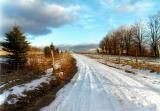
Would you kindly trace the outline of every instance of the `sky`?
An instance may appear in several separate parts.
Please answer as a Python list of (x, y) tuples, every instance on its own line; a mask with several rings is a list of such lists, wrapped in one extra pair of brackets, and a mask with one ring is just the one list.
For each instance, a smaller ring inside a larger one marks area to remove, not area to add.
[(48, 45), (53, 42), (53, 44), (58, 45), (64, 44), (66, 45), (89, 44), (91, 43), (98, 44), (101, 39), (110, 31), (122, 25), (131, 25), (140, 20), (146, 20), (150, 16), (156, 14), (160, 9), (160, 0), (0, 0), (0, 20), (1, 18), (0, 25), (0, 40), (4, 40), (4, 33), (10, 30), (12, 26), (17, 25), (19, 26), (26, 36), (28, 41), (35, 46), (43, 46)]

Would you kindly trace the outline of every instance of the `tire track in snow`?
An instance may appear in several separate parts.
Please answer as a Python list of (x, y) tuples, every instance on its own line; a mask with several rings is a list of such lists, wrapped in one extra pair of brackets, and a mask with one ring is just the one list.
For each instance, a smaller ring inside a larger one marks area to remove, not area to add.
[[(71, 104), (70, 107), (65, 106), (63, 106), (67, 104), (67, 101), (69, 101), (68, 99), (73, 99), (71, 100), (70, 101), (72, 101), (74, 103), (79, 96), (80, 91), (81, 92), (83, 85), (82, 87), (83, 83), (82, 80), (85, 80), (87, 75), (86, 71), (87, 69), (86, 64), (80, 60), (81, 61), (77, 61), (78, 66), (81, 65), (81, 67), (78, 67), (78, 71), (79, 70), (75, 76), (79, 76), (76, 78), (74, 77), (71, 81), (71, 82), (58, 92), (57, 97), (58, 97), (53, 104), (52, 104), (47, 108), (42, 109), (42, 110), (47, 111), (73, 111), (71, 110), (75, 111), (79, 111), (78, 108), (76, 110), (76, 107), (80, 106), (78, 105), (80, 104), (75, 105)], [(75, 92), (76, 90), (76, 94), (74, 94)], [(73, 97), (70, 97), (71, 96)], [(69, 109), (70, 108), (72, 109)]]
[(91, 69), (93, 73), (92, 73), (95, 78), (97, 81), (96, 83), (100, 84), (101, 88), (102, 88), (104, 93), (105, 93), (106, 97), (106, 98), (109, 102), (107, 103), (112, 107), (109, 109), (112, 109), (112, 111), (122, 111), (121, 107), (123, 106), (120, 107), (120, 105), (117, 100), (112, 94), (110, 91), (110, 87), (105, 87), (104, 85), (106, 84), (103, 84), (100, 77), (101, 77), (101, 75), (95, 71), (95, 70), (92, 66)]
[[(123, 71), (118, 72), (118, 69), (110, 68), (111, 67), (106, 68), (106, 66), (104, 66), (107, 73), (107, 80), (112, 78), (113, 82), (118, 84), (111, 84), (116, 87), (113, 89), (116, 90), (118, 89), (118, 91), (116, 92), (120, 93), (116, 95), (121, 96), (123, 96), (123, 97), (121, 97), (124, 101), (126, 103), (125, 106), (129, 105), (128, 103), (128, 102), (132, 103), (130, 105), (132, 107), (128, 107), (127, 111), (129, 110), (136, 111), (142, 111), (140, 110), (147, 111), (159, 111), (160, 105), (160, 99), (157, 98), (160, 98), (160, 93), (156, 92), (154, 92), (156, 91), (149, 88), (151, 87), (148, 87), (142, 83), (141, 85), (140, 81), (137, 81), (134, 79), (125, 75), (123, 72)], [(128, 100), (130, 101), (125, 101), (125, 100), (129, 99)], [(101, 74), (104, 75), (105, 73)], [(123, 98), (124, 96), (125, 97), (125, 99)], [(102, 78), (101, 80), (103, 80)], [(131, 101), (132, 100), (134, 101)]]

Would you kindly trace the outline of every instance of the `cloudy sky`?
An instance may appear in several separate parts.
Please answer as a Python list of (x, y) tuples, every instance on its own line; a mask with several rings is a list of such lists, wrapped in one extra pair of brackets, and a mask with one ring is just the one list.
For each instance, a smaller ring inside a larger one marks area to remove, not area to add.
[(149, 16), (157, 13), (160, 9), (160, 0), (0, 0), (0, 5), (1, 11), (0, 15), (1, 19), (0, 24), (0, 40), (3, 40), (4, 32), (8, 31), (15, 24), (20, 26), (27, 37), (27, 40), (33, 45), (38, 46), (42, 46), (50, 44), (52, 42), (57, 45), (62, 44), (71, 44), (73, 45), (85, 43), (98, 43), (105, 36), (107, 32), (121, 25), (129, 24), (133, 24), (135, 22), (139, 20), (145, 20)]

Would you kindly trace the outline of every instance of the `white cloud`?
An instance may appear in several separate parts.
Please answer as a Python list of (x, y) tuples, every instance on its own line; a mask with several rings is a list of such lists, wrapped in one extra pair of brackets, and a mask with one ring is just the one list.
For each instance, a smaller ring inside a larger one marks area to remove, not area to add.
[(101, 5), (105, 6), (106, 7), (110, 7), (110, 9), (114, 11), (123, 13), (126, 12), (143, 12), (147, 10), (154, 5), (150, 2), (145, 0), (99, 0)]
[(36, 35), (45, 34), (51, 32), (50, 28), (60, 27), (60, 26), (71, 23), (75, 20), (76, 20), (77, 14), (80, 9), (80, 6), (78, 5), (71, 5), (67, 7), (62, 6), (57, 4), (51, 3), (40, 2), (37, 0), (14, 0), (14, 2), (11, 0), (6, 1), (2, 0), (1, 3), (3, 3), (2, 8), (2, 18), (3, 22), (1, 24), (2, 28), (2, 32), (4, 32), (8, 30), (9, 28), (10, 27), (16, 24), (20, 25), (24, 31), (30, 34)]
[(128, 4), (120, 5), (119, 7), (115, 8), (116, 11), (121, 12), (138, 12), (136, 13), (141, 12), (143, 12), (152, 6), (150, 3), (145, 3), (137, 2), (137, 3), (133, 5), (134, 4)]

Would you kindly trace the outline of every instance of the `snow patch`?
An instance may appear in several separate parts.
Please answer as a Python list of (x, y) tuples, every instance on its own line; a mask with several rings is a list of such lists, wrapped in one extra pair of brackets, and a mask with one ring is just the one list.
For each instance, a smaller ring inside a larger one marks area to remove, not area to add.
[[(46, 75), (42, 75), (41, 78), (37, 79), (25, 84), (18, 85), (13, 87), (9, 90), (4, 91), (1, 95), (0, 93), (0, 105), (1, 105), (6, 101), (8, 96), (13, 94), (14, 95), (19, 96), (17, 97), (23, 96), (27, 96), (23, 94), (25, 91), (30, 91), (35, 89), (39, 87), (39, 85), (40, 87), (42, 83), (49, 83), (51, 79), (52, 80), (53, 80), (57, 79), (53, 76), (52, 71), (52, 67), (50, 70), (49, 68), (46, 72)], [(9, 100), (8, 102), (9, 104), (17, 102), (16, 98), (12, 100)]]

